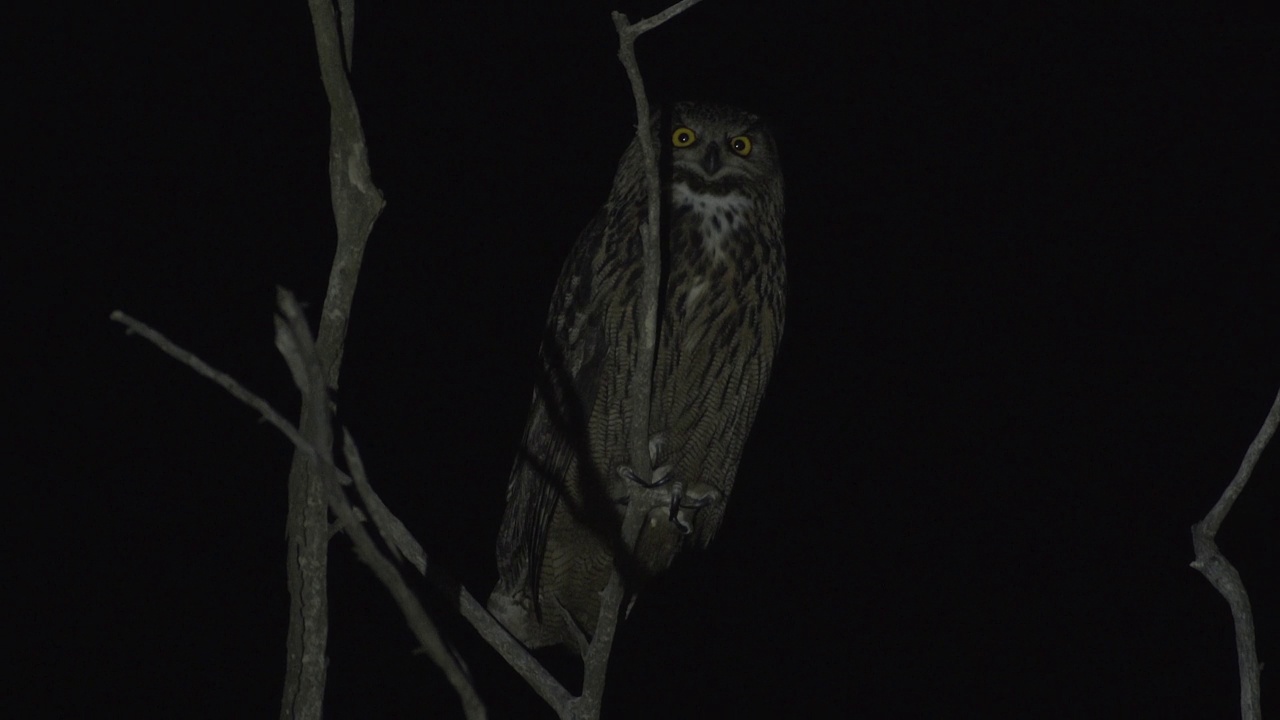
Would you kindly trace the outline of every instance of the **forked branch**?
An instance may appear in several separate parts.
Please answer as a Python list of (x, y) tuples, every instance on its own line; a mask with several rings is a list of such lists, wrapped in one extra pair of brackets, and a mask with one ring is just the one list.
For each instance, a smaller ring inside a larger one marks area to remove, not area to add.
[(1238, 471), (1217, 502), (1200, 522), (1192, 526), (1192, 535), (1196, 558), (1190, 565), (1200, 571), (1227, 601), (1231, 610), (1235, 629), (1240, 687), (1241, 716), (1243, 720), (1260, 720), (1260, 667), (1258, 662), (1252, 610), (1244, 584), (1236, 568), (1222, 555), (1215, 542), (1215, 537), (1231, 508), (1250, 478), (1259, 458), (1280, 424), (1280, 393), (1277, 393), (1269, 412), (1256, 436), (1246, 452)]
[[(145, 324), (117, 310), (110, 317), (153, 343), (160, 349), (226, 389), (230, 394), (257, 411), (293, 443), (299, 456), (316, 470), (317, 486), (326, 514), (332, 511), (338, 528), (351, 537), (357, 557), (373, 571), (395, 600), (422, 649), (442, 670), (459, 694), (467, 717), (474, 720), (486, 717), (484, 707), (469, 678), (421, 604), (391, 561), (381, 552), (363, 524), (361, 515), (347, 500), (341, 486), (354, 484), (387, 545), (396, 553), (405, 556), (422, 572), (426, 567), (425, 552), (370, 488), (354, 440), (344, 431), (344, 453), (354, 479), (335, 467), (330, 456), (316, 443), (324, 438), (309, 438), (260, 397)], [(295, 384), (304, 395), (304, 402), (323, 408), (329, 397), (317, 351), (307, 324), (293, 296), (283, 289), (279, 294), (280, 310), (276, 325), (276, 344), (288, 364)], [(326, 543), (334, 529), (327, 523), (316, 530)], [(321, 412), (325, 425), (331, 421), (327, 411)]]

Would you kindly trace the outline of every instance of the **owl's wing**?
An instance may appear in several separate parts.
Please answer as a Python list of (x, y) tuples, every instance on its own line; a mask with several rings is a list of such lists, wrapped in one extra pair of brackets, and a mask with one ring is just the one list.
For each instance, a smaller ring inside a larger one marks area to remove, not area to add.
[(608, 204), (581, 233), (561, 273), (552, 300), (539, 357), (539, 372), (522, 444), (508, 484), (507, 505), (498, 539), (499, 590), (508, 595), (527, 591), (536, 602), (550, 522), (567, 483), (576, 482), (581, 468), (590, 460), (586, 430), (606, 352), (601, 281), (597, 267), (609, 216)]
[(689, 432), (695, 436), (708, 437), (712, 440), (689, 450), (697, 458), (694, 462), (703, 469), (701, 480), (716, 488), (721, 498), (700, 514), (691, 539), (697, 547), (706, 548), (715, 535), (722, 520), (727, 499), (732, 490), (746, 440), (758, 410), (776, 347), (776, 343), (771, 347), (764, 347), (726, 374), (721, 380), (720, 394), (726, 401), (716, 406), (714, 411), (701, 414), (701, 422), (709, 426), (703, 430), (696, 427)]

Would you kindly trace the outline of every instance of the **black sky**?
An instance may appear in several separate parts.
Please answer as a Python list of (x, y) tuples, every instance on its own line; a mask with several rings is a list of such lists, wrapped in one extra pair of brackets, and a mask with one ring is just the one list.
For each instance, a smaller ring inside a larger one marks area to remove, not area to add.
[[(773, 716), (950, 717), (1237, 717), (1232, 629), (1226, 605), (1193, 569), (1188, 529), (1219, 496), (1280, 386), (1279, 18), (1198, 3), (1035, 6), (914, 3), (707, 2), (640, 43), (651, 98), (728, 100), (772, 119), (788, 183), (789, 326), (724, 526), (708, 552), (688, 555), (641, 597), (619, 640), (607, 701), (611, 717)], [(292, 414), (298, 404), (270, 339), (274, 286), (286, 285), (318, 312), (334, 241), (326, 177), (327, 114), (305, 2), (248, 5), (116, 4), (42, 12), (21, 27), (9, 165), (15, 192), (3, 286), (10, 299), (15, 485), (7, 594), (18, 596), (12, 652), (31, 673), (20, 694), (40, 716), (264, 717), (277, 712), (285, 630), (284, 497), (290, 450), (281, 437), (216, 388), (106, 320), (117, 307), (145, 320)], [(353, 77), (376, 179), (388, 202), (369, 246), (345, 356), (339, 403), (382, 495), (442, 565), (482, 597), (497, 578), (491, 551), (533, 378), (533, 361), (550, 291), (568, 246), (602, 200), (635, 121), (606, 4), (577, 2), (513, 7), (452, 2), (360, 4)], [(339, 538), (334, 544), (329, 718), (460, 715), (447, 685), (412, 645), (391, 603)], [(1272, 448), (1219, 538), (1253, 593), (1266, 703), (1273, 706), (1280, 619), (1280, 461)], [(432, 600), (497, 717), (546, 717), (515, 675)], [(661, 2), (618, 7), (643, 16)]]

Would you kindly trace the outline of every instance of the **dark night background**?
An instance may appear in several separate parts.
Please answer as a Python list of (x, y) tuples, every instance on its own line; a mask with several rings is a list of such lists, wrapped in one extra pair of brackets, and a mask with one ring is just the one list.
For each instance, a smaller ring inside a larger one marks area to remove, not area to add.
[[(1273, 10), (1249, 15), (1208, 3), (1021, 6), (960, 3), (743, 3), (709, 0), (639, 44), (652, 99), (714, 98), (751, 108), (773, 120), (786, 168), (791, 295), (783, 348), (718, 539), (643, 593), (617, 644), (605, 709), (608, 717), (780, 716), (943, 717), (1238, 717), (1234, 644), (1228, 606), (1194, 569), (1188, 528), (1217, 500), (1280, 387), (1279, 22)], [(38, 716), (272, 717), (278, 710), (287, 610), (283, 533), (290, 446), (250, 410), (106, 318), (117, 307), (141, 318), (293, 414), (298, 401), (271, 339), (274, 286), (288, 286), (318, 312), (334, 244), (326, 170), (328, 116), (305, 2), (97, 4), (17, 19), (18, 85), (10, 90), (10, 241), (2, 278), (11, 322), (11, 501), (5, 583), (16, 604), (6, 645), (27, 675), (9, 701)], [(368, 249), (347, 345), (339, 400), (378, 489), (438, 561), (483, 598), (497, 576), (491, 549), (527, 404), (545, 306), (567, 248), (604, 198), (635, 119), (608, 10), (649, 15), (662, 3), (358, 3), (353, 86), (363, 115), (375, 180), (388, 200)], [(452, 691), (414, 646), (392, 603), (340, 537), (333, 543), (329, 718), (460, 715)], [(1247, 582), (1257, 616), (1265, 706), (1275, 707), (1280, 641), (1280, 447), (1271, 447), (1218, 539)], [(470, 665), (495, 718), (550, 716), (470, 629), (432, 601), (443, 628)]]

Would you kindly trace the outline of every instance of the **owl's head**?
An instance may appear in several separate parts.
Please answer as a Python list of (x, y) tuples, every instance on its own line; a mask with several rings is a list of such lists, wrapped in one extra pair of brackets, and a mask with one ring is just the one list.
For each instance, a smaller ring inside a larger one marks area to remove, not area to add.
[(745, 186), (763, 184), (774, 185), (780, 190), (781, 174), (777, 150), (772, 136), (761, 118), (751, 113), (728, 106), (704, 103), (683, 102), (673, 105), (668, 125), (667, 141), (671, 159), (672, 184), (684, 184), (694, 193), (721, 195), (740, 190)]

